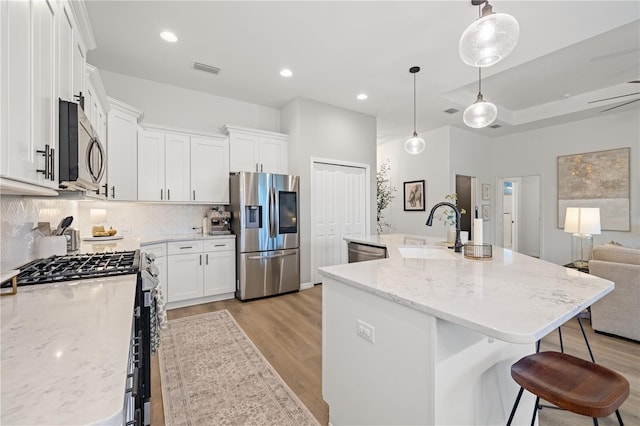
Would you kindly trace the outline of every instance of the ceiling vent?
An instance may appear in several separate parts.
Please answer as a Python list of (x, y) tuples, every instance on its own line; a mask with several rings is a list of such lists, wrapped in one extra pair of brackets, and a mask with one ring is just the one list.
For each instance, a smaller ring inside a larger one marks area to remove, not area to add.
[(496, 129), (501, 128), (502, 126), (498, 124), (494, 124), (488, 127), (491, 127), (489, 128)]
[(217, 75), (220, 71), (220, 69), (216, 67), (203, 63), (195, 61), (193, 63), (193, 68), (199, 70)]
[(459, 112), (459, 110), (454, 108), (450, 108), (443, 111), (448, 114), (454, 114), (458, 112)]

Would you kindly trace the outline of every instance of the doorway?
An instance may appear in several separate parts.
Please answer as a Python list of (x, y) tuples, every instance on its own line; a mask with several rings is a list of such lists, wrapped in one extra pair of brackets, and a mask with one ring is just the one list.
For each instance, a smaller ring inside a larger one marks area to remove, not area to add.
[(457, 195), (457, 206), (461, 209), (465, 210), (466, 214), (461, 215), (461, 231), (467, 231), (469, 240), (473, 240), (472, 228), (476, 199), (476, 177), (455, 174), (455, 192)]
[(342, 263), (347, 263), (348, 257), (345, 237), (362, 237), (368, 233), (369, 213), (369, 166), (365, 165), (346, 163), (339, 163), (332, 160), (316, 160), (312, 160), (311, 183), (311, 277), (312, 283), (318, 283), (322, 280), (317, 268)]
[(497, 211), (503, 212), (497, 217), (500, 222), (496, 228), (497, 238), (505, 248), (537, 258), (541, 257), (541, 243), (540, 232), (541, 228), (540, 177), (536, 175), (532, 176), (518, 176), (499, 178), (497, 187), (501, 189)]

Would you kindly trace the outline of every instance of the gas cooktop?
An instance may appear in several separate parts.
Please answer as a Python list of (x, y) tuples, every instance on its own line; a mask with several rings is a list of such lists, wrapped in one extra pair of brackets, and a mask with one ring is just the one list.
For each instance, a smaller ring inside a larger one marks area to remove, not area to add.
[[(105, 253), (96, 253), (56, 256), (35, 260), (21, 267), (17, 279), (17, 286), (52, 283), (63, 281), (112, 276), (137, 273), (140, 268), (140, 250)], [(9, 282), (2, 286), (6, 287)]]

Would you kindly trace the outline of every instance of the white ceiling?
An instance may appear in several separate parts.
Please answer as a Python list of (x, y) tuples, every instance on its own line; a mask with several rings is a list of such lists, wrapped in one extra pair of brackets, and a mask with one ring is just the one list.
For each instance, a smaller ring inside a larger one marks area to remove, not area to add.
[[(458, 39), (466, 27), (478, 16), (478, 9), (468, 1), (317, 1), (254, 2), (236, 1), (88, 1), (86, 5), (98, 48), (88, 53), (88, 61), (101, 69), (276, 108), (280, 108), (295, 97), (302, 97), (377, 116), (379, 142), (411, 136), (412, 128), (412, 97), (413, 81), (408, 69), (415, 64), (423, 69), (417, 75), (417, 128), (419, 133), (446, 125), (463, 127), (461, 112), (451, 115), (442, 112), (449, 107), (462, 111), (476, 99), (478, 70), (463, 64), (458, 55)], [(640, 79), (640, 5), (639, 1), (494, 1), (494, 11), (512, 14), (520, 22), (520, 39), (513, 53), (501, 62), (483, 70), (482, 91), (485, 98), (498, 105), (501, 128), (476, 130), (482, 134), (496, 136), (598, 115), (604, 107), (635, 98), (631, 97), (589, 105), (589, 100), (640, 91), (640, 85), (626, 82)], [(214, 75), (191, 69), (194, 60), (221, 68), (220, 74)], [(176, 44), (167, 44), (157, 35), (168, 28), (180, 38)], [(281, 68), (290, 67), (295, 76), (285, 80), (278, 74)], [(608, 113), (640, 107), (640, 101)], [(360, 91), (370, 95), (367, 101), (355, 100)]]

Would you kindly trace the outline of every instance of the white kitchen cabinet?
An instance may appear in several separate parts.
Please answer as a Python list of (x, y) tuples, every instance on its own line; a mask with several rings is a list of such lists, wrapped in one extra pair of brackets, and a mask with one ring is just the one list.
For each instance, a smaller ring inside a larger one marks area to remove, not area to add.
[(58, 24), (58, 51), (57, 55), (58, 63), (58, 96), (64, 100), (78, 102), (80, 93), (85, 91), (85, 76), (86, 52), (96, 47), (90, 28), (90, 24), (86, 20), (87, 15), (83, 1), (76, 1), (61, 0)]
[(85, 69), (85, 90), (84, 94), (85, 98), (85, 112), (104, 147), (107, 148), (106, 122), (108, 113), (110, 109), (106, 94), (98, 69), (87, 63)]
[(138, 173), (138, 200), (143, 201), (153, 201), (228, 204), (229, 200), (229, 143), (227, 137), (185, 129), (145, 123), (138, 142), (138, 156), (139, 160)]
[(2, 20), (0, 31), (1, 48), (0, 71), (1, 102), (0, 126), (2, 137), (0, 176), (50, 188), (57, 188), (57, 134), (57, 103), (55, 82), (56, 26), (57, 3), (52, 0), (2, 2), (0, 15)]
[(229, 204), (229, 142), (227, 138), (199, 137), (191, 136), (190, 147), (191, 161), (190, 176), (192, 201), (199, 202), (208, 202), (218, 204)]
[(204, 242), (204, 296), (212, 296), (226, 293), (235, 292), (235, 239), (231, 239), (208, 240)]
[(235, 237), (211, 239), (174, 242), (167, 243), (167, 300), (170, 308), (190, 305), (225, 299), (234, 297), (235, 287)]
[(189, 201), (190, 193), (190, 141), (188, 136), (154, 131), (142, 130), (138, 138), (138, 201), (169, 201), (180, 202)]
[(203, 258), (203, 245), (201, 241), (183, 241), (179, 242), (170, 242), (167, 244), (168, 254), (168, 302), (173, 302), (197, 298), (203, 296), (204, 281)]
[(230, 172), (244, 171), (272, 173), (284, 174), (288, 174), (288, 135), (279, 133), (226, 125), (222, 130), (229, 135), (230, 143)]
[(137, 169), (138, 165), (137, 148), (138, 123), (142, 116), (142, 111), (112, 98), (108, 98), (109, 110), (107, 122), (107, 172), (108, 200), (137, 201)]
[(161, 291), (166, 303), (168, 295), (167, 281), (168, 283), (167, 270), (167, 247), (166, 243), (158, 243), (154, 244), (144, 244), (140, 247), (142, 252), (155, 256), (154, 264), (158, 269), (158, 275), (157, 277)]

